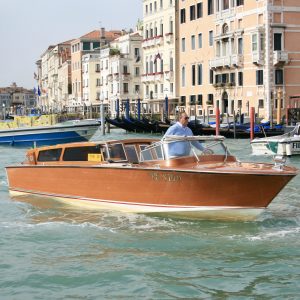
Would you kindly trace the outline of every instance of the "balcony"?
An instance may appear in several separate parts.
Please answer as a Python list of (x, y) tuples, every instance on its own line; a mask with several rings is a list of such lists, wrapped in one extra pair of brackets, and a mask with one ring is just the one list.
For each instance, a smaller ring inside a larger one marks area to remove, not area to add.
[(113, 80), (114, 80), (118, 81), (119, 79), (119, 73), (114, 73), (113, 76)]
[(232, 55), (231, 56), (231, 65), (236, 66), (234, 67), (239, 67), (243, 65), (243, 55), (238, 54), (234, 54)]
[(257, 65), (263, 65), (264, 63), (264, 56), (262, 52), (260, 51), (255, 51), (257, 52), (252, 52), (252, 63), (256, 64)]
[(220, 10), (218, 13), (217, 11), (215, 15), (216, 17), (216, 21), (220, 21), (230, 18), (234, 18), (236, 13), (236, 11), (234, 7), (233, 8), (229, 8), (225, 10)]
[(222, 57), (217, 57), (209, 62), (210, 66), (211, 69), (228, 68), (239, 67), (243, 65), (243, 55), (235, 54), (231, 54), (233, 55)]
[(113, 78), (113, 76), (114, 75), (110, 74), (108, 75), (107, 76), (107, 81), (111, 82)]
[(163, 44), (163, 36), (161, 35), (156, 37), (155, 38), (155, 45), (158, 46)]
[(147, 48), (161, 45), (163, 44), (163, 37), (164, 36), (160, 35), (158, 36), (157, 36), (149, 38), (143, 40), (142, 45), (143, 48)]
[(231, 60), (230, 56), (225, 56), (227, 57), (218, 57), (214, 59), (209, 61), (209, 64), (211, 69), (226, 68), (230, 68), (231, 62)]
[(273, 62), (274, 66), (276, 66), (283, 65), (288, 63), (288, 53), (285, 51), (280, 51), (278, 50), (273, 52)]
[(155, 73), (149, 73), (147, 74), (143, 74), (142, 77), (142, 82), (154, 82), (155, 80)]
[(173, 81), (174, 79), (174, 72), (172, 71), (167, 71), (163, 72), (165, 73), (165, 79), (169, 81)]
[(173, 43), (174, 39), (174, 36), (172, 32), (168, 33), (166, 33), (165, 36), (165, 41), (169, 44)]
[(130, 73), (123, 73), (122, 76), (122, 80), (125, 81), (129, 81), (131, 78)]
[(164, 77), (164, 73), (162, 72), (158, 72), (156, 73), (155, 74), (155, 81), (163, 81)]
[(236, 86), (235, 82), (217, 82), (219, 83), (215, 83), (213, 86), (217, 89), (222, 88), (220, 89), (225, 89), (232, 88)]

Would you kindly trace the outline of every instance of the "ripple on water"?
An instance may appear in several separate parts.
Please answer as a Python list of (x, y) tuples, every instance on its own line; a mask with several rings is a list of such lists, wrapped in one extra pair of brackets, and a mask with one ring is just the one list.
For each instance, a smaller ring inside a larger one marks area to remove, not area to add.
[[(276, 198), (267, 211), (262, 214), (256, 221), (249, 222), (200, 220), (187, 220), (103, 211), (80, 211), (48, 200), (12, 201), (8, 196), (6, 175), (3, 166), (23, 160), (25, 153), (25, 149), (0, 148), (0, 254), (1, 258), (0, 273), (6, 275), (0, 277), (0, 299), (98, 299), (131, 298), (160, 299), (186, 298), (195, 299), (229, 299), (234, 298), (273, 299), (297, 299), (299, 294), (300, 254), (300, 218), (299, 195), (300, 177), (296, 177)], [(243, 159), (259, 161), (259, 157), (250, 156), (251, 151), (247, 140), (233, 141), (228, 139), (227, 144), (234, 154)], [(117, 131), (106, 138), (125, 138), (133, 136)], [(300, 167), (300, 158), (290, 158), (289, 163)], [(271, 158), (263, 158), (265, 162)]]

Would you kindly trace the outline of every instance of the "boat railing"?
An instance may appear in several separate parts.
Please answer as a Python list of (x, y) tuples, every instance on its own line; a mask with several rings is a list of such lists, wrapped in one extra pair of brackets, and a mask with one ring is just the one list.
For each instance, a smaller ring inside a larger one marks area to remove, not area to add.
[(199, 160), (199, 156), (205, 154), (214, 155), (212, 154), (224, 155), (226, 160), (228, 156), (228, 152), (227, 147), (223, 144), (224, 136), (190, 136), (186, 137), (180, 136), (165, 136), (162, 140), (152, 144), (143, 149), (140, 154), (140, 162), (162, 160), (166, 160), (180, 157), (185, 156), (194, 156), (198, 162)]

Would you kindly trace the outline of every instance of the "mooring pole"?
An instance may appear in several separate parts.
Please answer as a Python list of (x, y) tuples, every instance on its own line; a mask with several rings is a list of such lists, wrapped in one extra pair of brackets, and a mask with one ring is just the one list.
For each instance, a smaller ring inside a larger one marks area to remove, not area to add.
[(250, 139), (253, 140), (254, 138), (254, 132), (255, 116), (255, 108), (253, 107), (251, 107), (250, 112)]
[(234, 139), (236, 139), (236, 114), (234, 109), (233, 114), (233, 125), (234, 135)]
[(217, 137), (220, 133), (220, 112), (219, 107), (216, 107), (216, 135)]

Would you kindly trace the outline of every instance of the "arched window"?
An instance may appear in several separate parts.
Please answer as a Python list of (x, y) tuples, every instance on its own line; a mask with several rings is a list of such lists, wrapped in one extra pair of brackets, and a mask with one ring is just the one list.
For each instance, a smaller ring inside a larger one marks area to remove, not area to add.
[(227, 23), (225, 23), (222, 27), (222, 32), (223, 34), (227, 34), (229, 31), (229, 27)]

